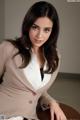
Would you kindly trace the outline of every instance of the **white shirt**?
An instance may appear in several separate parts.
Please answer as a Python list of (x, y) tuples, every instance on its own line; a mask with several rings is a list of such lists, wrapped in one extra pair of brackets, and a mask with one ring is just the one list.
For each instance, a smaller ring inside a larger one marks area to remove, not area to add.
[[(27, 67), (23, 69), (23, 71), (26, 77), (30, 83), (31, 83), (35, 90), (36, 90), (42, 87), (48, 83), (50, 79), (51, 75), (52, 74), (44, 74), (44, 77), (42, 81), (40, 70), (39, 64), (36, 56), (34, 53), (32, 53), (31, 58), (31, 60)], [(43, 70), (47, 69), (46, 68), (46, 62), (45, 62)]]

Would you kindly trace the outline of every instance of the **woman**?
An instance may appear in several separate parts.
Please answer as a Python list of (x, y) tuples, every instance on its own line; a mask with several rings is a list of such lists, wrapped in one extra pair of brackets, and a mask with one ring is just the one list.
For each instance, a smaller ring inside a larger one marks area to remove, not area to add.
[(47, 91), (50, 87), (55, 79), (59, 70), (60, 58), (57, 49), (57, 41), (59, 30), (59, 22), (58, 15), (56, 10), (50, 3), (43, 1), (34, 4), (28, 11), (24, 18), (22, 26), (22, 36), (13, 41), (14, 40), (9, 40), (5, 41), (0, 44), (0, 75), (1, 79), (0, 90), (0, 111), (1, 117), (5, 118), (6, 119), (21, 119), (24, 117), (27, 119), (33, 119), (37, 120), (36, 109), (37, 103), (40, 97), (41, 103), (41, 105), (45, 104), (50, 107), (51, 119), (52, 120), (54, 120), (54, 113), (55, 113), (57, 120), (66, 120), (66, 118), (63, 112), (60, 108), (57, 102), (53, 98), (48, 95)]

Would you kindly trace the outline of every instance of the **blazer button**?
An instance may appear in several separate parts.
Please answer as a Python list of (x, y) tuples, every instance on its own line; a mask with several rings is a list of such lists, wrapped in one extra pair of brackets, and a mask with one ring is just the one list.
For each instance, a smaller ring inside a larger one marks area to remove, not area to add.
[(32, 104), (32, 100), (29, 100), (29, 103)]

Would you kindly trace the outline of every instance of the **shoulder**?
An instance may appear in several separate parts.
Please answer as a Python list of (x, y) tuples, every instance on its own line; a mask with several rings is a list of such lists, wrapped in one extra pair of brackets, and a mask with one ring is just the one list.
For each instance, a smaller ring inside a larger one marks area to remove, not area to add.
[(8, 40), (4, 40), (0, 42), (0, 46), (4, 48), (13, 48), (13, 44), (12, 46), (11, 42), (7, 41)]
[(60, 61), (61, 59), (61, 54), (59, 49), (57, 47), (56, 52), (57, 50), (57, 55), (59, 59)]
[(7, 55), (11, 54), (15, 47), (11, 42), (5, 40), (1, 42), (0, 45), (0, 52), (1, 50), (4, 54), (5, 52), (5, 55)]
[(57, 68), (56, 69), (53, 73), (53, 74), (57, 74), (59, 71), (61, 63), (61, 55), (59, 49), (56, 49), (58, 58), (59, 59)]

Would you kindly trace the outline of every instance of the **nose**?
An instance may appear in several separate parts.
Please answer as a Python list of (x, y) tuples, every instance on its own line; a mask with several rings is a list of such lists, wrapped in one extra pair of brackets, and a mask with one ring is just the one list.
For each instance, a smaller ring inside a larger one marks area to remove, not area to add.
[(37, 34), (37, 38), (39, 38), (39, 39), (43, 37), (43, 31), (41, 30), (39, 30)]

